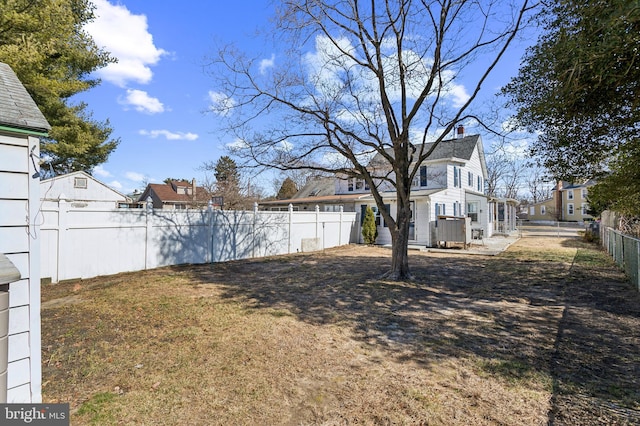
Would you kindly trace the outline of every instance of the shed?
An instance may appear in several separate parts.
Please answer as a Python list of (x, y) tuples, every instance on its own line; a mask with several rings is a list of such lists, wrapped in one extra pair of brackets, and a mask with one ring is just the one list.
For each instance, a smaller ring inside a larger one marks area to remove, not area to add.
[(8, 313), (7, 370), (6, 385), (1, 384), (6, 393), (6, 403), (38, 403), (42, 400), (40, 301), (40, 274), (39, 270), (40, 256), (39, 227), (37, 217), (40, 200), (40, 181), (37, 166), (39, 157), (40, 137), (46, 136), (51, 127), (13, 71), (7, 64), (0, 63), (0, 213), (0, 253), (19, 271), (8, 279), (9, 308)]
[(41, 181), (41, 198), (44, 210), (53, 207), (57, 207), (59, 200), (64, 199), (69, 203), (72, 208), (99, 209), (113, 209), (118, 208), (122, 205), (128, 206), (132, 203), (132, 199), (105, 184), (84, 171), (77, 171)]

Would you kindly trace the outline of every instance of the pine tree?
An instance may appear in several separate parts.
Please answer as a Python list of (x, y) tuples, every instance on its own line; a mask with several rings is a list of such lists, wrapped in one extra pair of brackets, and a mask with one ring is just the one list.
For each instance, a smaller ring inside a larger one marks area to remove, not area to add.
[(77, 94), (97, 86), (100, 81), (91, 77), (92, 72), (116, 60), (96, 45), (91, 37), (83, 30), (83, 26), (94, 18), (94, 5), (88, 0), (14, 0), (0, 2), (0, 60), (11, 67), (36, 103), (52, 127), (48, 138), (43, 138), (41, 150), (48, 163), (44, 170), (53, 169), (55, 173), (65, 173), (79, 170), (90, 171), (93, 167), (106, 161), (109, 155), (118, 145), (119, 139), (110, 139), (112, 129), (108, 120), (103, 122), (94, 120), (85, 103), (73, 103), (69, 100)]
[(277, 195), (276, 194), (276, 199), (280, 200), (287, 199), (291, 198), (297, 193), (298, 189), (295, 183), (291, 178), (287, 177), (283, 182)]

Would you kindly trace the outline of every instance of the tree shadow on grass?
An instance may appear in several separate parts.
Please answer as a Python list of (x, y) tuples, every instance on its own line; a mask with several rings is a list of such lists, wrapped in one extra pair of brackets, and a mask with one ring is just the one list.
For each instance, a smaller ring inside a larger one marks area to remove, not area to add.
[[(399, 359), (427, 365), (443, 357), (477, 357), (500, 360), (519, 366), (517, 370), (527, 374), (529, 370), (547, 370), (553, 349), (555, 333), (562, 311), (555, 286), (558, 270), (551, 274), (538, 273), (539, 278), (532, 282), (528, 278), (534, 265), (512, 269), (498, 258), (472, 257), (437, 257), (413, 255), (410, 262), (415, 279), (409, 282), (395, 282), (376, 279), (388, 269), (390, 262), (388, 253), (381, 249), (372, 249), (375, 255), (353, 256), (347, 251), (342, 253), (303, 255), (220, 264), (194, 266), (199, 282), (215, 284), (223, 288), (223, 297), (241, 300), (256, 309), (268, 308), (287, 311), (301, 320), (313, 324), (339, 324), (350, 328), (355, 338), (366, 344), (387, 350)], [(555, 269), (553, 265), (543, 265), (549, 269)], [(492, 368), (493, 373), (499, 373), (500, 369)]]
[[(362, 249), (336, 249), (323, 254), (298, 255), (220, 264), (194, 266), (193, 270), (200, 285), (215, 284), (223, 289), (223, 297), (242, 301), (252, 308), (283, 310), (310, 324), (336, 324), (349, 328), (361, 344), (375, 346), (401, 362), (413, 362), (426, 368), (445, 358), (465, 358), (475, 360), (478, 373), (513, 381), (524, 381), (546, 377), (552, 380), (553, 406), (549, 413), (550, 424), (587, 422), (595, 412), (614, 422), (638, 414), (633, 402), (640, 394), (638, 354), (640, 350), (637, 332), (640, 328), (640, 298), (616, 271), (600, 263), (575, 266), (581, 253), (586, 253), (583, 243), (569, 239), (561, 245), (579, 250), (574, 260), (541, 256), (532, 260), (505, 255), (496, 257), (411, 255), (413, 282), (395, 282), (376, 279), (390, 268), (389, 252), (374, 247), (363, 255)], [(582, 410), (574, 397), (586, 394), (592, 408)], [(622, 407), (620, 411), (603, 408), (607, 406)]]

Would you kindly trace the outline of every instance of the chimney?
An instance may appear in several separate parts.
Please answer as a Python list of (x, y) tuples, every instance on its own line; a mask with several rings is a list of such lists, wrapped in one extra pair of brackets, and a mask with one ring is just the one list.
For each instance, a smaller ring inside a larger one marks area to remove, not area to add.
[(463, 125), (459, 125), (457, 128), (457, 138), (460, 139), (464, 137), (464, 129)]
[(555, 216), (556, 220), (561, 220), (563, 215), (563, 192), (562, 194), (563, 188), (563, 181), (558, 179), (556, 190), (554, 195), (555, 197), (555, 209), (556, 207)]
[(191, 184), (192, 188), (192, 197), (195, 202), (196, 199), (196, 180), (197, 179), (193, 178)]

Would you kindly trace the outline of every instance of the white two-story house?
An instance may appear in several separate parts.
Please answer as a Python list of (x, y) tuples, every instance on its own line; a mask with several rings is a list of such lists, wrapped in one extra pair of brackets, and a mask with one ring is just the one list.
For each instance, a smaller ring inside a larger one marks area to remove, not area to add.
[[(490, 237), (496, 228), (493, 222), (497, 219), (496, 210), (484, 191), (487, 171), (481, 135), (464, 135), (460, 128), (457, 138), (440, 142), (427, 160), (420, 164), (412, 185), (411, 194), (412, 217), (410, 227), (409, 243), (413, 245), (434, 246), (435, 240), (436, 222), (447, 217), (470, 217), (471, 227), (481, 231), (484, 237)], [(362, 219), (367, 205), (375, 210), (378, 227), (378, 244), (388, 244), (392, 242), (388, 227), (378, 209), (369, 188), (362, 179), (337, 176), (334, 181), (334, 190), (332, 194), (326, 192), (326, 178), (322, 183), (324, 190), (318, 198), (310, 195), (316, 193), (313, 186), (321, 183), (313, 181), (307, 184), (299, 193), (306, 195), (286, 200), (279, 200), (260, 203), (262, 209), (278, 210), (290, 205), (296, 210), (307, 210), (318, 206), (321, 211), (335, 211), (341, 207), (346, 211), (359, 211)], [(394, 218), (396, 211), (396, 192), (392, 186), (381, 183), (379, 187), (386, 207)], [(375, 156), (368, 165), (373, 168), (379, 168), (383, 163)], [(426, 144), (424, 153), (432, 144)]]
[[(492, 228), (489, 224), (488, 198), (484, 194), (484, 188), (487, 172), (482, 141), (479, 135), (464, 136), (461, 132), (456, 139), (446, 140), (439, 143), (427, 160), (421, 163), (412, 184), (410, 201), (412, 213), (409, 235), (409, 244), (431, 246), (435, 245), (436, 222), (447, 217), (470, 217), (472, 228), (482, 229), (485, 236), (490, 236)], [(396, 193), (392, 187), (385, 188), (381, 186), (385, 206), (395, 218), (396, 204)], [(391, 244), (391, 237), (382, 215), (376, 214), (379, 225), (377, 244)], [(359, 211), (363, 212), (369, 206), (377, 211), (373, 197), (369, 195), (368, 199), (359, 199)], [(350, 191), (352, 183), (348, 180), (340, 184), (340, 191)], [(424, 153), (431, 149), (431, 144), (425, 144)], [(378, 164), (378, 159), (374, 158), (371, 163)], [(356, 181), (354, 191), (358, 191), (358, 185)]]

